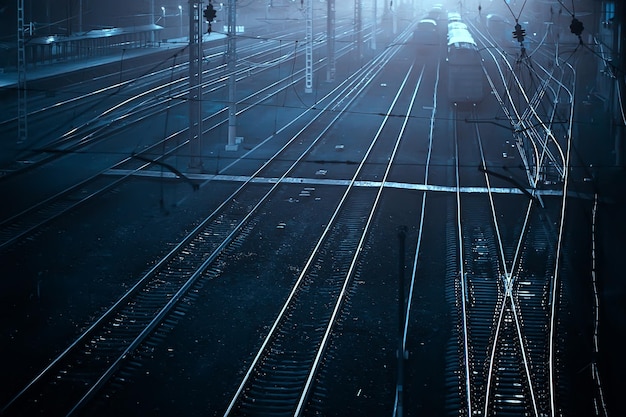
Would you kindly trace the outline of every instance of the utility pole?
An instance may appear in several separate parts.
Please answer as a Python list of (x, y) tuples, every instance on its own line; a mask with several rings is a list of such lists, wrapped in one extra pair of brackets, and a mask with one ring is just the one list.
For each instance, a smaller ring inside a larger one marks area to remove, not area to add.
[(19, 144), (24, 142), (28, 139), (27, 118), (27, 102), (26, 79), (25, 39), (24, 12), (24, 0), (17, 0), (17, 56), (18, 78), (18, 132), (17, 143)]
[(235, 0), (229, 0), (228, 7), (228, 43), (227, 56), (229, 80), (228, 84), (229, 88), (228, 133), (228, 142), (226, 146), (226, 151), (237, 151), (238, 145), (243, 139), (236, 136), (237, 131), (236, 110), (236, 62), (237, 58), (236, 53), (236, 9)]
[(393, 3), (393, 0), (391, 0), (390, 3), (390, 11), (392, 15), (392, 31), (393, 35), (396, 35), (397, 33), (397, 17), (396, 8)]
[(613, 118), (614, 118), (614, 130), (615, 144), (614, 148), (615, 156), (615, 165), (620, 168), (624, 168), (624, 162), (626, 143), (626, 128), (624, 124), (623, 114), (620, 103), (626, 103), (626, 86), (625, 77), (623, 73), (626, 69), (626, 41), (624, 35), (626, 31), (626, 27), (623, 16), (626, 8), (623, 2), (617, 1), (615, 4), (616, 25), (613, 30), (614, 31), (613, 46), (617, 53), (617, 62), (615, 86), (613, 88), (617, 87), (618, 91), (615, 91), (618, 95)]
[(83, 30), (83, 0), (79, 0), (79, 4), (78, 21), (78, 32), (82, 34)]
[(404, 275), (405, 265), (405, 256), (406, 226), (400, 226), (398, 233), (399, 245), (399, 265), (398, 288), (398, 329), (397, 368), (397, 383), (396, 387), (397, 393), (397, 403), (396, 412), (394, 417), (403, 417), (404, 413), (404, 363), (407, 356), (404, 343), (404, 327), (406, 318), (405, 313)]
[(363, 56), (362, 43), (363, 43), (362, 22), (362, 0), (355, 0), (354, 15), (355, 34), (356, 34), (355, 40), (356, 42), (357, 58), (360, 65)]
[(305, 93), (312, 93), (313, 77), (313, 61), (312, 57), (313, 53), (313, 7), (312, 0), (306, 0), (305, 10), (306, 18), (306, 34), (305, 57)]
[(202, 71), (202, 38), (200, 12), (202, 1), (189, 0), (189, 90), (188, 96), (189, 108), (189, 134), (190, 158), (188, 167), (190, 171), (201, 172), (203, 168), (201, 156), (202, 150), (201, 142), (202, 136)]
[(327, 82), (331, 82), (335, 80), (336, 66), (335, 41), (335, 0), (327, 0), (327, 70)]
[(377, 48), (377, 38), (376, 40), (377, 34), (377, 0), (373, 0), (373, 20), (371, 44), (371, 49), (375, 51)]
[[(155, 8), (155, 0), (150, 0), (150, 9), (149, 20), (150, 18), (149, 24), (154, 26), (155, 22), (155, 14), (154, 16)], [(150, 28), (150, 39), (152, 46), (154, 45), (155, 41), (155, 32), (154, 28)]]

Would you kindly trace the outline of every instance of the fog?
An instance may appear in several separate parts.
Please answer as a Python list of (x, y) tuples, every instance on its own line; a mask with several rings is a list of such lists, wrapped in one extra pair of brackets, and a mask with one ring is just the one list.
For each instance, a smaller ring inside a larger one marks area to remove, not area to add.
[[(111, 0), (106, 2), (91, 0), (24, 0), (24, 15), (25, 25), (33, 24), (35, 35), (44, 36), (52, 34), (65, 35), (77, 32), (81, 24), (83, 31), (112, 27), (127, 27), (150, 23), (153, 15), (156, 23), (168, 27), (180, 26), (181, 10), (183, 18), (187, 16), (188, 2), (184, 0), (141, 0), (137, 1)], [(399, 5), (412, 6), (413, 16), (397, 16), (402, 19), (414, 19), (423, 15), (435, 5), (440, 5), (447, 11), (453, 10), (472, 15), (497, 13), (501, 15), (512, 24), (517, 18), (522, 22), (538, 22), (549, 21), (561, 18), (568, 19), (574, 13), (588, 28), (592, 27), (591, 20), (599, 20), (592, 13), (594, 2), (590, 0), (570, 0), (566, 1), (548, 0), (433, 0), (361, 0), (364, 24), (373, 19), (375, 7), (379, 19), (391, 9)], [(265, 19), (277, 20), (302, 18), (303, 0), (237, 0), (238, 19), (249, 22)], [(6, 1), (0, 9), (0, 41), (10, 43), (15, 41), (17, 22), (17, 1)], [(338, 17), (349, 17), (354, 15), (355, 0), (336, 0), (335, 5)], [(316, 14), (326, 14), (326, 0), (312, 0)], [(228, 1), (213, 1), (216, 7)]]

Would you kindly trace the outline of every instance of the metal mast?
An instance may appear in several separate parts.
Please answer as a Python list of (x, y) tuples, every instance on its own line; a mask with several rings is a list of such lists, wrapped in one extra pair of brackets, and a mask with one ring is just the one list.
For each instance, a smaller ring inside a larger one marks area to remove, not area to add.
[[(615, 132), (615, 145), (614, 149), (615, 153), (615, 165), (619, 167), (624, 167), (624, 156), (626, 145), (626, 123), (623, 118), (623, 112), (622, 103), (626, 103), (626, 84), (624, 75), (618, 73), (617, 79), (615, 80), (618, 91), (617, 103), (616, 110), (612, 113), (617, 116), (613, 124)], [(626, 67), (626, 39), (624, 35), (626, 28), (624, 17), (625, 7), (623, 2), (617, 1), (615, 4), (615, 16), (618, 17), (617, 21), (617, 25), (614, 29), (614, 47), (617, 52), (617, 67), (619, 72), (623, 72)], [(618, 117), (622, 114), (622, 118)]]
[(202, 1), (190, 0), (189, 5), (189, 89), (188, 97), (189, 105), (189, 137), (190, 151), (189, 170), (201, 171), (203, 164), (201, 159), (202, 119), (202, 97), (201, 93), (202, 69), (202, 39), (200, 13), (201, 5)]
[(360, 63), (363, 56), (362, 45), (363, 40), (362, 25), (362, 0), (355, 0), (354, 15), (354, 20), (356, 37), (355, 37), (357, 53), (357, 58)]
[(376, 51), (377, 47), (377, 18), (378, 20), (377, 13), (377, 0), (374, 0), (373, 9), (373, 21), (372, 32), (371, 49)]
[(225, 150), (237, 150), (239, 140), (236, 135), (237, 126), (236, 123), (236, 53), (236, 11), (235, 0), (229, 0), (228, 7), (228, 43), (227, 56), (229, 80), (228, 82), (229, 92), (229, 108), (228, 113), (229, 117), (228, 124), (228, 142)]
[(335, 0), (327, 0), (327, 57), (328, 61), (327, 66), (327, 82), (331, 82), (335, 80), (336, 67), (335, 44)]
[(78, 21), (78, 32), (81, 33), (83, 32), (83, 0), (79, 0), (79, 4)]
[(24, 0), (17, 0), (17, 56), (18, 78), (18, 132), (17, 143), (22, 143), (27, 140), (28, 135), (27, 126), (27, 106), (26, 83), (26, 70), (25, 47), (24, 5)]
[[(390, 6), (389, 8), (392, 15), (392, 32), (394, 35), (397, 34), (397, 19), (396, 8), (393, 3), (393, 0), (390, 1)], [(462, 2), (459, 3), (462, 5)]]
[(305, 61), (306, 59), (305, 68), (305, 93), (312, 93), (313, 77), (313, 57), (312, 59), (313, 51), (313, 9), (312, 0), (306, 0), (306, 38)]
[[(149, 22), (150, 26), (155, 24), (155, 18), (154, 14), (155, 12), (155, 0), (150, 0), (150, 7)], [(155, 42), (155, 31), (152, 27), (150, 30), (150, 41), (152, 45), (153, 46)]]

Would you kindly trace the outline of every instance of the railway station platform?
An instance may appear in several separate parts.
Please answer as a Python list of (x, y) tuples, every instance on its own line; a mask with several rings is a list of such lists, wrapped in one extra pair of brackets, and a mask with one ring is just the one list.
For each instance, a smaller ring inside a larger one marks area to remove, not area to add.
[[(139, 46), (128, 48), (123, 48), (118, 46), (110, 48), (109, 53), (102, 53), (98, 55), (90, 55), (77, 58), (71, 60), (51, 61), (46, 61), (36, 65), (29, 65), (26, 71), (26, 79), (27, 89), (29, 80), (36, 80), (61, 75), (67, 73), (95, 67), (112, 63), (118, 62), (122, 59), (127, 60), (144, 56), (159, 52), (168, 49), (180, 48), (188, 45), (188, 37), (172, 38), (166, 40), (153, 43), (143, 43)], [(18, 81), (18, 74), (16, 68), (0, 71), (0, 89), (7, 88), (16, 88)], [(203, 43), (210, 42), (226, 38), (226, 35), (214, 32), (209, 35), (204, 33), (203, 38)]]
[[(130, 61), (162, 52), (185, 47), (188, 43), (188, 37), (174, 38), (153, 45), (128, 49), (119, 49), (109, 54), (65, 61), (48, 63), (35, 66), (29, 66), (26, 73), (26, 88), (28, 96), (29, 80), (31, 88), (35, 81), (51, 78), (121, 62)], [(0, 95), (0, 100), (17, 100), (18, 73), (14, 70), (0, 72), (0, 93), (7, 93)], [(15, 141), (7, 137), (0, 141), (0, 168), (18, 159), (22, 152), (21, 147), (16, 145)], [(218, 41), (225, 39), (226, 35), (219, 33), (203, 34), (203, 43)], [(14, 113), (13, 117), (18, 116)]]
[[(163, 27), (155, 24), (127, 27), (113, 27), (90, 30), (69, 35), (57, 35), (53, 34), (29, 37), (24, 41), (24, 51), (26, 64), (29, 69), (38, 66), (54, 63), (78, 60), (112, 54), (121, 49), (135, 49), (158, 44)], [(9, 72), (17, 70), (18, 52), (16, 43), (3, 42), (0, 46), (0, 72)]]

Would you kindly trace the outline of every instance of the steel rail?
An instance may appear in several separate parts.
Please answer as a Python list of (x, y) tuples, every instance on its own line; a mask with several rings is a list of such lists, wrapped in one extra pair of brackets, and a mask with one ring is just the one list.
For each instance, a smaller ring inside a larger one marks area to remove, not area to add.
[[(172, 259), (214, 219), (220, 211), (244, 189), (270, 162), (269, 160), (254, 174), (227, 198), (202, 222), (195, 228), (163, 258), (148, 271), (141, 279), (119, 298), (113, 306), (108, 309), (86, 330), (77, 337), (73, 343), (54, 359), (2, 408), (2, 413), (6, 412), (10, 407), (39, 381), (57, 364), (107, 320), (158, 272), (162, 268)], [(343, 82), (332, 91), (338, 91), (341, 85), (345, 85), (342, 94), (349, 90), (351, 84), (360, 82), (360, 76), (367, 71), (363, 69), (354, 74), (350, 79)], [(113, 373), (114, 369), (110, 368), (102, 375), (106, 378), (99, 378), (96, 384), (100, 387)], [(314, 145), (313, 142), (281, 178), (286, 176)], [(139, 345), (138, 338), (144, 339), (149, 332), (143, 332), (131, 342), (135, 347)], [(268, 198), (272, 191), (277, 188), (281, 181), (277, 182), (259, 203), (260, 204)], [(288, 145), (285, 145), (269, 159), (275, 161)], [(336, 100), (343, 100), (339, 94), (324, 108), (330, 108)], [(380, 57), (371, 64), (375, 71), (380, 71), (377, 65)], [(303, 131), (301, 131), (288, 142), (293, 144)], [(91, 397), (95, 390), (90, 388), (86, 396)], [(195, 273), (190, 279), (195, 280), (201, 274)], [(84, 397), (79, 401), (82, 406), (88, 398)], [(245, 221), (240, 221), (237, 230), (241, 228)], [(126, 349), (119, 359), (129, 354)], [(188, 289), (192, 282), (188, 281), (184, 286)], [(219, 248), (223, 247), (229, 242), (223, 241)], [(114, 361), (113, 367), (119, 366), (119, 361)], [(167, 303), (166, 309), (171, 309), (172, 304)], [(323, 133), (314, 140), (319, 141)], [(154, 327), (154, 320), (152, 320), (150, 326)], [(210, 257), (216, 256), (217, 250)], [(338, 119), (341, 115), (337, 115), (334, 120)], [(350, 102), (356, 99), (355, 95)], [(318, 116), (325, 113), (321, 111)], [(230, 237), (235, 236), (231, 232)], [(158, 316), (163, 318), (165, 314)], [(249, 213), (250, 217), (254, 210)], [(207, 263), (201, 265), (205, 267)]]
[[(46, 113), (54, 109), (77, 102), (81, 100), (105, 93), (117, 93), (117, 91), (139, 81), (143, 81), (148, 78), (153, 77), (159, 77), (172, 71), (172, 67), (167, 67), (138, 76), (121, 82), (114, 80), (114, 83), (102, 88), (51, 104), (34, 110), (29, 110), (28, 117), (36, 116), (37, 114)], [(239, 53), (249, 52), (251, 57), (267, 52), (275, 52), (275, 50), (270, 50), (258, 43), (253, 42), (255, 39), (245, 42), (248, 39), (244, 38), (245, 44), (238, 47)], [(287, 29), (272, 34), (272, 41), (282, 42), (291, 40), (293, 37), (293, 30)], [(174, 68), (179, 69), (181, 73), (187, 70), (188, 66), (188, 62), (183, 62), (175, 64)], [(118, 72), (97, 78), (96, 81), (102, 81), (108, 78), (119, 78)], [(206, 59), (210, 59), (224, 55), (222, 51), (216, 52), (204, 57)], [(206, 75), (212, 71), (217, 72), (226, 65), (220, 65), (220, 66), (202, 71)], [(188, 45), (179, 47), (174, 54), (174, 49), (170, 50), (175, 56), (185, 51)], [(0, 121), (0, 126), (18, 119), (16, 117)], [(215, 46), (207, 45), (203, 50), (220, 48)], [(143, 65), (149, 68), (153, 68), (155, 64)], [(205, 41), (204, 44), (210, 44), (210, 41)], [(132, 69), (126, 69), (125, 72), (130, 72)], [(132, 71), (137, 72), (137, 68), (133, 68)], [(276, 50), (280, 51), (280, 47), (275, 47)], [(347, 23), (345, 27), (351, 27)], [(242, 62), (246, 60), (242, 58)]]
[[(186, 85), (186, 78), (181, 78), (173, 81), (157, 85), (138, 94), (132, 95), (78, 126), (63, 134), (56, 139), (46, 144), (46, 148), (38, 152), (40, 158), (33, 162), (34, 154), (29, 155), (30, 164), (17, 169), (5, 171), (4, 175), (0, 179), (13, 175), (26, 170), (31, 170), (39, 165), (57, 158), (62, 154), (79, 149), (104, 137), (108, 137), (110, 133), (107, 129), (125, 119), (135, 116), (136, 112), (145, 112), (162, 105), (166, 103), (166, 107), (147, 115), (154, 116), (177, 106), (185, 104), (186, 96), (190, 87)], [(213, 78), (203, 82), (203, 88), (213, 85), (219, 86), (209, 92), (214, 92), (220, 88), (224, 88), (226, 84), (221, 84), (222, 78)], [(243, 75), (238, 80), (250, 77), (252, 74), (249, 67), (245, 67), (237, 70), (236, 75)], [(280, 49), (278, 45), (269, 50), (260, 50), (261, 46), (256, 46), (260, 51), (255, 54), (270, 54)], [(341, 56), (351, 49), (350, 45), (342, 47), (338, 52)], [(203, 71), (207, 73), (212, 72), (218, 75), (223, 65), (214, 69), (210, 69)], [(129, 110), (125, 107), (147, 96), (149, 98), (136, 104)], [(50, 154), (50, 147), (63, 145), (54, 152)], [(178, 86), (177, 93), (172, 94), (171, 85)], [(122, 84), (130, 86), (137, 80), (131, 80)], [(168, 91), (164, 97), (156, 93), (160, 91)], [(92, 131), (78, 133), (90, 127)], [(112, 116), (116, 110), (119, 116)], [(133, 122), (142, 121), (141, 117)], [(294, 74), (304, 72), (300, 70)], [(296, 81), (292, 79), (290, 85)], [(266, 67), (262, 71), (270, 69)], [(289, 76), (283, 79), (288, 80)], [(316, 71), (320, 70), (319, 66)]]
[[(346, 279), (334, 308), (323, 338), (320, 348), (310, 371), (301, 397), (295, 412), (295, 416), (300, 416), (304, 409), (305, 403), (308, 398), (312, 384), (329, 341), (330, 335), (335, 323), (345, 296), (350, 278), (353, 274), (364, 244), (367, 234), (370, 229), (373, 219), (381, 199), (382, 193), (389, 175), (390, 170), (395, 160), (400, 143), (403, 137), (410, 118), (411, 111), (415, 103), (417, 94), (421, 83), (424, 68), (423, 66), (419, 78), (414, 88), (412, 95), (406, 114), (403, 118), (402, 126), (397, 136), (392, 153), (389, 157), (385, 172), (377, 191), (376, 197), (367, 220), (353, 260), (346, 275)], [(372, 149), (380, 137), (384, 127), (388, 121), (413, 68), (412, 64), (399, 90), (381, 124), (366, 153), (363, 161), (354, 177), (355, 181)], [(403, 355), (403, 352), (398, 352), (398, 355)], [(396, 385), (396, 394), (399, 388)], [(354, 184), (353, 180), (350, 187)]]
[[(555, 372), (556, 367), (555, 358), (555, 333), (557, 318), (557, 297), (560, 279), (560, 271), (565, 224), (567, 198), (568, 200), (567, 192), (569, 187), (570, 161), (570, 157), (572, 145), (572, 134), (574, 105), (570, 106), (570, 118), (569, 129), (567, 137), (565, 172), (563, 183), (563, 192), (557, 242), (556, 259), (553, 278), (552, 293), (550, 296), (551, 301), (549, 359), (550, 383), (550, 403), (552, 416), (557, 416), (555, 392), (556, 379)], [(576, 72), (571, 64), (567, 64), (574, 75), (574, 80)], [(575, 94), (575, 83), (572, 87), (572, 94)]]
[[(511, 122), (514, 128), (528, 137), (533, 147), (533, 154), (535, 155), (537, 167), (539, 168), (540, 164), (539, 156), (539, 152), (532, 135), (526, 133), (530, 130), (535, 130), (534, 123), (525, 120), (529, 117), (520, 114), (514, 102), (509, 89), (505, 89), (506, 93), (509, 99), (511, 106), (516, 114), (517, 120), (510, 118)], [(502, 59), (505, 63), (516, 84), (518, 89), (528, 106), (524, 112), (525, 115), (528, 111), (536, 119), (543, 128), (547, 136), (551, 138), (555, 143), (557, 142), (549, 128), (538, 114), (531, 102), (522, 83), (505, 55), (502, 51), (498, 51)], [(503, 81), (505, 78), (494, 54), (490, 49), (486, 48), (487, 52), (491, 55)], [(539, 179), (539, 169), (536, 170), (534, 180), (529, 170), (527, 170), (530, 184), (536, 184)], [(487, 41), (486, 37), (474, 27), (475, 30)], [(490, 79), (490, 84), (493, 86)]]
[[(110, 189), (124, 180), (131, 178), (134, 174), (150, 166), (149, 162), (132, 169), (118, 180), (96, 191), (92, 192), (78, 200), (73, 199), (71, 205), (49, 217), (37, 221), (21, 231), (15, 232), (15, 224), (30, 215), (34, 215), (37, 210), (43, 210), (52, 203), (59, 200), (64, 196), (82, 188), (108, 172), (121, 169), (126, 164), (134, 158), (130, 156), (123, 159), (113, 166), (99, 172), (67, 189), (53, 195), (23, 211), (12, 216), (0, 222), (0, 230), (7, 234), (12, 232), (12, 236), (0, 242), (0, 248), (5, 247), (62, 215), (73, 208)], [(304, 78), (301, 74), (295, 78), (291, 75), (276, 81), (261, 89), (253, 92), (238, 101), (238, 103), (247, 103), (249, 99), (254, 97), (274, 87), (280, 88), (238, 110), (237, 115), (243, 114), (257, 105), (269, 99), (295, 84)], [(138, 155), (147, 154), (165, 143), (181, 136), (187, 132), (188, 128), (184, 128), (177, 132), (140, 151)], [(177, 152), (189, 143), (189, 138), (185, 140), (158, 156), (154, 162), (158, 162)], [(281, 131), (309, 113), (313, 109), (309, 108), (303, 111), (279, 131)], [(226, 118), (203, 131), (203, 134), (209, 132), (227, 122)], [(228, 110), (224, 108), (206, 117), (203, 121), (209, 120)], [(340, 57), (348, 53), (352, 47), (347, 46), (338, 51)], [(331, 96), (342, 84), (320, 99), (320, 102)], [(232, 163), (220, 172), (223, 172), (235, 163), (245, 157), (245, 156)], [(266, 142), (265, 141), (246, 154), (247, 155)], [(353, 78), (357, 73), (353, 73), (349, 78)], [(304, 73), (301, 69), (297, 74)]]
[[(410, 283), (405, 312), (405, 316), (402, 345), (403, 351), (407, 351), (407, 339), (415, 285), (417, 277), (417, 267), (420, 257), (421, 244), (422, 240), (425, 215), (426, 201), (427, 192), (423, 192), (420, 213), (419, 225), (416, 248), (414, 252), (414, 261), (412, 266)], [(437, 104), (437, 94), (440, 72), (440, 62), (438, 62), (433, 95), (433, 105), (430, 118), (428, 140), (428, 148), (425, 166), (425, 174), (424, 185), (428, 185), (428, 181), (433, 144), (434, 123), (435, 119)], [(399, 393), (397, 387), (395, 393), (394, 406), (392, 416), (396, 416), (399, 398)], [(423, 67), (419, 80), (420, 83), (424, 71)]]
[[(225, 417), (231, 414), (251, 377), (253, 372), (270, 343), (273, 339), (279, 327), (302, 285), (307, 274), (313, 264), (314, 260), (322, 245), (326, 240), (354, 185), (381, 131), (382, 127), (390, 117), (389, 111), (383, 121), (376, 136), (365, 153), (355, 173), (346, 188), (346, 189), (328, 223), (313, 249), (312, 254), (304, 265), (300, 274), (267, 334), (250, 365), (224, 413)], [(328, 341), (331, 329), (338, 313), (342, 298), (344, 296), (347, 284), (351, 275), (364, 238), (365, 231), (355, 252), (355, 256), (346, 275), (343, 285), (325, 331), (321, 344), (309, 373), (294, 413), (294, 415), (299, 415), (302, 411), (311, 386), (314, 375), (321, 359), (324, 348)], [(367, 74), (359, 77), (362, 81), (352, 87), (358, 88), (359, 92), (366, 88), (373, 81), (375, 77), (384, 67), (384, 62), (389, 61), (399, 48), (390, 48), (383, 53), (384, 59), (371, 64)], [(341, 102), (344, 110), (340, 110), (328, 127), (341, 117), (346, 108), (358, 97), (355, 93), (347, 102)], [(397, 102), (400, 91), (393, 101)], [(320, 137), (324, 135), (325, 130), (321, 132)], [(381, 188), (385, 185), (383, 181)]]
[(459, 266), (458, 277), (454, 278), (459, 280), (459, 284), (461, 288), (461, 298), (460, 302), (463, 326), (463, 355), (464, 373), (467, 417), (472, 417), (474, 414), (471, 385), (471, 372), (469, 346), (469, 336), (468, 315), (466, 305), (468, 301), (464, 267), (463, 244), (464, 239), (463, 235), (461, 219), (461, 199), (460, 170), (458, 138), (457, 123), (454, 123), (454, 130), (453, 135), (454, 139), (455, 159), (456, 208), (456, 214), (459, 249)]
[[(509, 307), (514, 319), (522, 362), (525, 368), (526, 379), (528, 384), (534, 415), (540, 415), (537, 396), (529, 363), (526, 340), (524, 333), (518, 304), (515, 297), (514, 284), (517, 277), (516, 272), (521, 265), (521, 256), (522, 245), (529, 226), (533, 200), (529, 201), (520, 234), (510, 266), (505, 257), (498, 219), (488, 175), (484, 169), (485, 179), (490, 202), (492, 221), (495, 227), (500, 256), (504, 271), (505, 292), (503, 294), (508, 303), (502, 303), (496, 324), (496, 333), (492, 341), (491, 355), (489, 360), (488, 387), (482, 414), (488, 416), (492, 379), (494, 372), (496, 349), (506, 308)], [(536, 109), (548, 87), (557, 98), (562, 87), (570, 94), (570, 127), (566, 135), (568, 145), (571, 138), (571, 125), (573, 106), (573, 95), (564, 84), (564, 73), (559, 80), (550, 72), (541, 67), (548, 76), (542, 80), (542, 86), (531, 99), (526, 100), (529, 106), (517, 120), (528, 119), (530, 115), (536, 115)], [(551, 138), (563, 156), (560, 144), (556, 141), (552, 133), (552, 129), (556, 107), (556, 101), (546, 127), (543, 123), (544, 128), (548, 129), (548, 138), (544, 141), (539, 140), (542, 149), (541, 154), (538, 158), (537, 167), (543, 166), (545, 155), (548, 151), (548, 142)], [(561, 224), (559, 228), (559, 246), (556, 251), (560, 259), (562, 235), (564, 227), (565, 203), (568, 188), (564, 187), (563, 192), (563, 201), (561, 207)], [(551, 303), (552, 310), (550, 330), (550, 350), (554, 349), (555, 309), (556, 300), (554, 297)], [(496, 98), (507, 115), (507, 108), (498, 93), (493, 81), (485, 69), (485, 73), (495, 94)], [(550, 380), (549, 384), (551, 392), (549, 401), (554, 402), (553, 389), (555, 385), (553, 377), (554, 366), (551, 362), (548, 367), (550, 372)], [(559, 287), (554, 279), (550, 296), (555, 297)], [(493, 54), (489, 52), (492, 56), (503, 80), (505, 80), (498, 62)], [(569, 157), (563, 160), (563, 170), (569, 170)], [(528, 130), (538, 138), (541, 137), (533, 126), (529, 126)], [(486, 166), (482, 145), (480, 145), (482, 165)], [(513, 111), (519, 115), (508, 90)], [(551, 88), (550, 82), (557, 84), (556, 91)], [(477, 137), (480, 144), (480, 132), (476, 125)], [(525, 95), (525, 90), (519, 85), (521, 93)], [(509, 118), (514, 126), (515, 121), (509, 114)], [(530, 184), (537, 184), (538, 177)], [(509, 63), (508, 68), (513, 71)], [(559, 268), (557, 263), (555, 271)], [(532, 142), (534, 147), (534, 138)]]
[[(495, 205), (489, 176), (487, 172), (483, 170), (490, 204), (492, 221), (496, 232), (496, 241), (498, 245), (502, 268), (504, 269), (505, 291), (504, 296), (509, 299), (510, 305), (513, 312), (518, 333), (518, 338), (526, 374), (529, 389), (535, 416), (539, 415), (535, 391), (533, 384), (520, 324), (515, 301), (513, 297), (513, 286), (515, 279), (513, 272), (515, 268), (515, 261), (527, 230), (528, 223), (534, 199), (529, 199), (528, 205), (523, 225), (518, 240), (516, 253), (510, 269), (509, 269), (504, 251), (504, 245), (500, 230), (497, 212)], [(488, 415), (488, 408), (490, 397), (492, 376), (494, 373), (494, 366), (496, 353), (496, 349), (499, 339), (499, 332), (507, 303), (502, 303), (499, 316), (498, 325), (493, 339), (490, 359), (484, 407), (484, 415)], [(476, 136), (480, 153), (482, 166), (486, 166), (486, 163), (483, 146), (478, 125), (475, 125)]]

